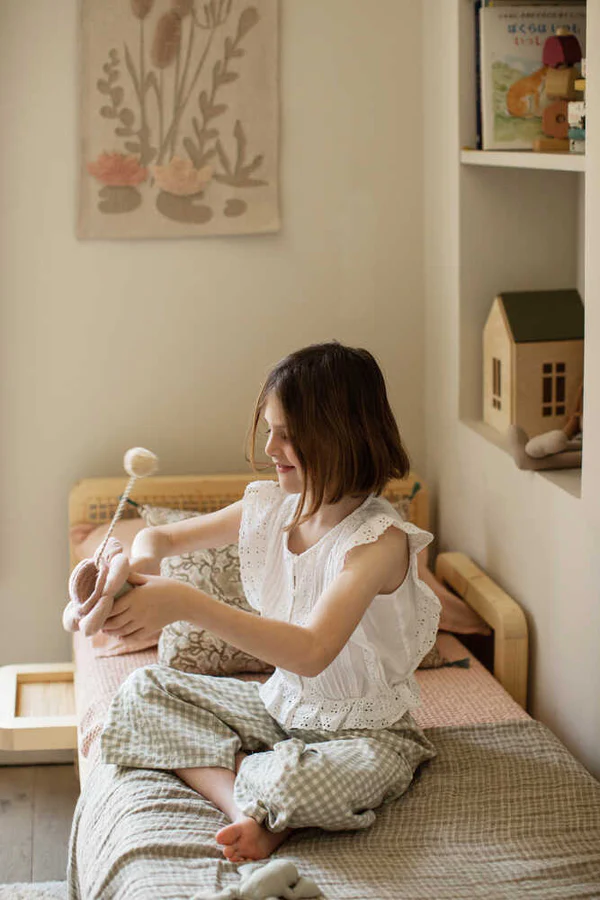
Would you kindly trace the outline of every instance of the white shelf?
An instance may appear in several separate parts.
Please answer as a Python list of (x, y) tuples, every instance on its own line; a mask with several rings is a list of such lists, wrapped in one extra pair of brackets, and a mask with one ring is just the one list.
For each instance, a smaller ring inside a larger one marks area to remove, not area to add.
[[(537, 470), (523, 470), (540, 476), (575, 497), (581, 498), (581, 467), (571, 469)], [(502, 450), (511, 455), (508, 437), (490, 426), (483, 421), (463, 418), (462, 421), (465, 425)]]
[(465, 149), (461, 151), (460, 157), (461, 163), (469, 165), (554, 170), (584, 172), (586, 159), (584, 154), (567, 153), (539, 153), (531, 151), (485, 151)]

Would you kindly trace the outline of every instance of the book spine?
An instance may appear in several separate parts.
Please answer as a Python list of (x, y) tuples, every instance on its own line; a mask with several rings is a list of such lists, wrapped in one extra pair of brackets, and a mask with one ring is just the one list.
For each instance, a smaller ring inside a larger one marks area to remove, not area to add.
[(487, 4), (484, 0), (478, 11), (478, 73), (479, 89), (478, 93), (480, 112), (482, 144), (480, 148), (486, 150), (493, 149), (493, 119), (492, 101), (489, 95), (490, 88), (489, 81), (489, 74), (483, 70), (486, 57), (486, 30), (484, 18), (489, 12)]
[(483, 146), (482, 125), (482, 107), (481, 84), (481, 46), (480, 23), (480, 11), (486, 0), (475, 0), (474, 5), (474, 22), (475, 36), (474, 40), (475, 58), (475, 90), (476, 106), (475, 110), (476, 124), (476, 149), (481, 150)]

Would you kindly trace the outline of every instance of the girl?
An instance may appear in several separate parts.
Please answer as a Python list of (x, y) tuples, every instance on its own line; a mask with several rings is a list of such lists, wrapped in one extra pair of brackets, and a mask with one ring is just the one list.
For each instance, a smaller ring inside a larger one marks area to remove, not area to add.
[[(333, 342), (307, 347), (283, 359), (270, 374), (256, 403), (251, 440), (252, 463), (259, 421), (264, 418), (268, 429), (266, 452), (276, 466), (278, 480), (250, 483), (242, 500), (217, 512), (140, 532), (131, 549), (137, 587), (119, 600), (105, 630), (122, 635), (153, 633), (172, 621), (185, 620), (206, 628), (231, 644), (277, 667), (265, 685), (228, 678), (183, 673), (161, 665), (134, 671), (113, 702), (102, 737), (103, 763), (170, 770), (232, 819), (215, 837), (230, 861), (266, 858), (293, 829), (315, 826), (330, 830), (365, 828), (375, 820), (374, 808), (405, 793), (418, 766), (436, 754), (408, 711), (419, 702), (413, 672), (435, 640), (441, 604), (417, 574), (417, 553), (431, 541), (431, 535), (405, 522), (379, 494), (390, 478), (406, 476), (409, 465), (388, 400), (381, 370), (370, 353)], [(157, 576), (163, 557), (239, 541), (242, 582), (248, 600), (260, 617), (226, 606), (188, 585)]]

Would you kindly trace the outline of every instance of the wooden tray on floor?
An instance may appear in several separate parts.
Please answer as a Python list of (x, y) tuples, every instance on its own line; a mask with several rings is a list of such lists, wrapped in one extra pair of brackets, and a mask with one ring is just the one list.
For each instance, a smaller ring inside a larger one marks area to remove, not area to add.
[(73, 675), (75, 670), (73, 663), (13, 665), (0, 667), (0, 751), (48, 751), (77, 749), (77, 723), (75, 707)]

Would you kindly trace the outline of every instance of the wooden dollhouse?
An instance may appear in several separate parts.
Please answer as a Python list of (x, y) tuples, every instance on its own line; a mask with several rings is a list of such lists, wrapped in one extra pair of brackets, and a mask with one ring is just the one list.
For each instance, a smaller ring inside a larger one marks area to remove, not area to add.
[(578, 390), (583, 377), (584, 309), (580, 294), (575, 290), (505, 292), (495, 298), (483, 331), (483, 416), (485, 423), (504, 433), (510, 425), (518, 425), (530, 437), (564, 426), (576, 400)]

